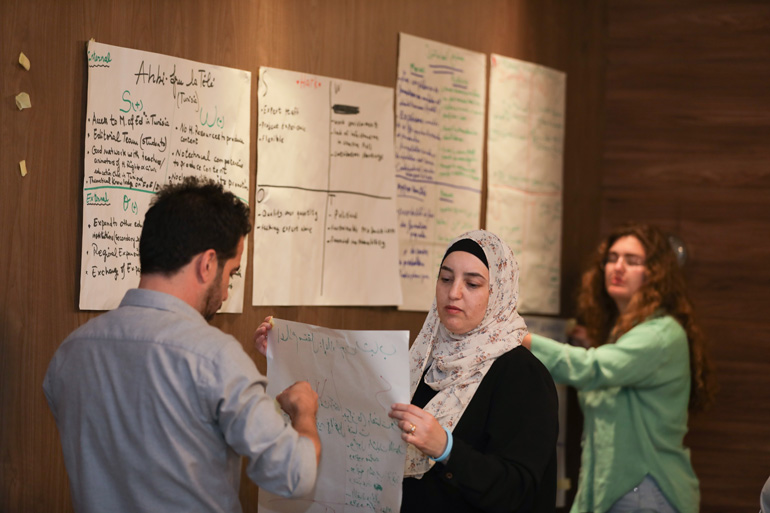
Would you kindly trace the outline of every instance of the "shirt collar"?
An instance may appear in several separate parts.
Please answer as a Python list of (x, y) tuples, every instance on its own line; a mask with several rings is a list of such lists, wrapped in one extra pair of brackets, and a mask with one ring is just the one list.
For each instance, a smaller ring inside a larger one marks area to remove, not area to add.
[(191, 319), (206, 322), (202, 315), (190, 305), (178, 297), (162, 292), (147, 289), (135, 288), (127, 291), (119, 306), (120, 307), (131, 306), (156, 309), (169, 311), (181, 314)]

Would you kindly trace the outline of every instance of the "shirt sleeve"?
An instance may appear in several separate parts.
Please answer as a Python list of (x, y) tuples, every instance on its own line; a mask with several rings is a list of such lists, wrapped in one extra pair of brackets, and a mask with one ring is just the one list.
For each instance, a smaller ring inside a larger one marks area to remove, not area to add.
[(680, 368), (668, 364), (687, 357), (687, 339), (686, 334), (679, 324), (671, 317), (661, 317), (638, 325), (619, 338), (616, 342), (589, 349), (564, 344), (532, 333), (532, 351), (548, 368), (556, 382), (570, 385), (582, 390), (590, 390), (618, 386), (653, 387), (681, 377)]
[(214, 363), (208, 389), (208, 403), (212, 417), (216, 420), (229, 446), (246, 458), (246, 471), (251, 480), (269, 492), (285, 497), (294, 497), (308, 494), (314, 486), (317, 472), (317, 464), (314, 445), (310, 439), (300, 436), (278, 411), (276, 403), (266, 392), (267, 379), (256, 368), (255, 364), (235, 341), (223, 349)]
[(46, 400), (53, 415), (54, 419), (58, 419), (56, 404), (54, 383), (55, 377), (57, 360), (55, 355), (48, 367), (43, 383), (43, 389)]
[(548, 467), (555, 464), (554, 456), (558, 434), (558, 400), (553, 380), (540, 363), (529, 355), (529, 361), (519, 360), (503, 369), (503, 377), (496, 385), (491, 400), (487, 418), (475, 420), (484, 423), (484, 438), (488, 440), (484, 451), (475, 450), (469, 443), (455, 437), (452, 452), (446, 465), (439, 469), (441, 480), (457, 489), (470, 504), (483, 511), (517, 511), (532, 504), (541, 487), (556, 486), (543, 481), (555, 476), (555, 467), (552, 473), (547, 472)]

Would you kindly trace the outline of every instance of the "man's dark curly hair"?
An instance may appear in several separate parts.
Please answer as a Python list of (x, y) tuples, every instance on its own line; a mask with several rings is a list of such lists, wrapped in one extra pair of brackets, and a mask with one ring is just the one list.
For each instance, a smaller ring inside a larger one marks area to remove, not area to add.
[(210, 249), (215, 249), (220, 267), (236, 255), (239, 241), (251, 231), (249, 207), (233, 194), (224, 190), (222, 186), (214, 182), (189, 177), (182, 182), (168, 185), (161, 189), (145, 216), (139, 247), (141, 270), (143, 274), (159, 273), (171, 276), (191, 261), (194, 256)]

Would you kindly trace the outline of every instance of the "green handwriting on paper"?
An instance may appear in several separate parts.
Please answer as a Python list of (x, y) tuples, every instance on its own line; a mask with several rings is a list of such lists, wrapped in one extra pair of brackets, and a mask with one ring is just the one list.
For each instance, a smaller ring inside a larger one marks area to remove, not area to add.
[(224, 117), (217, 114), (217, 106), (214, 106), (213, 114), (210, 118), (209, 114), (210, 114), (209, 110), (205, 110), (205, 120), (204, 117), (204, 110), (202, 107), (199, 112), (201, 126), (205, 126), (212, 127), (216, 126), (220, 128), (224, 128)]
[(133, 214), (138, 215), (138, 203), (130, 198), (130, 197), (124, 194), (123, 203), (123, 210), (128, 212), (130, 208), (130, 210)]
[(112, 62), (112, 60), (109, 50), (106, 55), (100, 55), (93, 51), (87, 51), (88, 57), (88, 63), (99, 63), (108, 64)]
[(131, 92), (128, 90), (124, 90), (122, 96), (123, 108), (119, 108), (120, 112), (128, 113), (132, 111), (141, 112), (144, 107), (142, 99), (135, 101), (131, 99)]
[(97, 193), (88, 192), (86, 196), (86, 205), (110, 205), (109, 197), (106, 191), (101, 194)]

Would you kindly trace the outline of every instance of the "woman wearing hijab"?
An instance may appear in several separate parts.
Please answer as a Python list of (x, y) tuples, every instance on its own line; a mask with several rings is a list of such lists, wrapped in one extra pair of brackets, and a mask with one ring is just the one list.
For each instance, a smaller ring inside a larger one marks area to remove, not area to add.
[[(452, 241), (441, 264), (436, 286), (436, 298), (410, 351), (411, 404), (393, 404), (390, 416), (396, 420), (408, 447), (403, 485), (402, 513), (504, 512), (543, 513), (555, 511), (556, 491), (556, 445), (558, 433), (558, 407), (555, 386), (547, 370), (521, 343), (527, 328), (516, 310), (518, 295), (518, 265), (509, 247), (491, 232), (477, 230), (465, 234)], [(254, 332), (257, 350), (265, 354), (270, 317)]]
[(693, 318), (693, 310), (686, 293), (684, 278), (667, 239), (661, 231), (648, 225), (633, 224), (618, 228), (599, 246), (594, 263), (584, 275), (577, 315), (583, 325), (580, 331), (587, 335), (588, 349), (559, 343), (534, 334), (525, 338), (524, 343), (548, 368), (556, 381), (576, 387), (584, 417), (581, 467), (577, 494), (571, 512), (611, 513), (642, 510), (664, 513), (696, 513), (699, 509), (699, 485), (683, 440), (687, 430), (688, 411), (699, 411), (712, 397), (709, 368), (702, 336)]
[(402, 512), (553, 512), (555, 508), (556, 480), (556, 443), (558, 432), (557, 396), (552, 379), (542, 364), (520, 344), (527, 328), (516, 310), (518, 294), (518, 265), (510, 248), (491, 232), (479, 230), (467, 233), (454, 240), (448, 249), (441, 264), (436, 287), (436, 299), (410, 351), (411, 404), (393, 404), (390, 416), (396, 420), (408, 447), (403, 488)]

